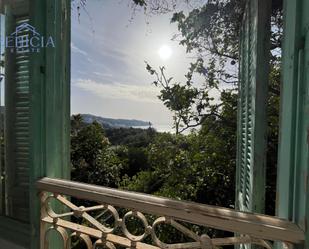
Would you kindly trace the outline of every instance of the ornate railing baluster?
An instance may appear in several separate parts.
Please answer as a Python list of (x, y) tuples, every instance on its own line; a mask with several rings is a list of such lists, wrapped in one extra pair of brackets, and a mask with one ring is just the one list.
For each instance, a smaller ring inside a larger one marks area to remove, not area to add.
[[(61, 235), (63, 242), (63, 248), (70, 249), (71, 238), (77, 238), (89, 249), (104, 248), (115, 249), (117, 244), (126, 248), (167, 249), (188, 249), (192, 248), (211, 249), (229, 245), (244, 244), (255, 244), (268, 249), (272, 249), (272, 241), (280, 241), (288, 245), (304, 242), (304, 233), (293, 223), (274, 217), (239, 212), (229, 209), (173, 200), (141, 194), (111, 189), (68, 181), (55, 179), (44, 178), (38, 182), (38, 187), (41, 192), (41, 249), (47, 249), (50, 232), (54, 231)], [(157, 233), (158, 227), (163, 224), (172, 227), (178, 232), (191, 240), (187, 242), (168, 244), (161, 241)], [(234, 232), (244, 235), (224, 238), (211, 238), (206, 234), (199, 235), (182, 223), (185, 223)], [(65, 197), (66, 196), (102, 203), (87, 207), (76, 205)], [(136, 236), (128, 227), (128, 221), (131, 217), (139, 221), (141, 233)], [(51, 204), (52, 199), (70, 210), (62, 213), (56, 213)], [(159, 216), (152, 223), (146, 214)], [(100, 220), (105, 214), (109, 215), (103, 224)], [(114, 222), (111, 226), (104, 224), (112, 218)], [(74, 217), (80, 219), (82, 223), (73, 222)], [(91, 212), (102, 212), (95, 217)], [(119, 208), (126, 209), (125, 213), (119, 212)]]

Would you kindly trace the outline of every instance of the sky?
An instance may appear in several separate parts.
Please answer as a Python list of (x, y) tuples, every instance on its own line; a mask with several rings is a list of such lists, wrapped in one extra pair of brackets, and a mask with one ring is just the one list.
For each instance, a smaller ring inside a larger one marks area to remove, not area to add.
[(155, 125), (172, 125), (172, 115), (157, 97), (160, 89), (151, 84), (155, 78), (148, 73), (145, 68), (145, 60), (154, 67), (165, 66), (167, 70), (167, 76), (183, 82), (190, 62), (194, 60), (190, 55), (186, 54), (185, 49), (176, 42), (171, 40), (174, 34), (178, 33), (176, 24), (169, 24), (172, 13), (165, 15), (154, 16), (147, 20), (142, 12), (137, 12), (131, 22), (132, 10), (129, 5), (130, 0), (88, 0), (87, 5), (87, 13), (82, 10), (78, 19), (76, 10), (72, 11), (71, 72), (71, 114), (82, 113), (87, 113), (105, 117), (114, 118), (137, 119), (151, 122)]

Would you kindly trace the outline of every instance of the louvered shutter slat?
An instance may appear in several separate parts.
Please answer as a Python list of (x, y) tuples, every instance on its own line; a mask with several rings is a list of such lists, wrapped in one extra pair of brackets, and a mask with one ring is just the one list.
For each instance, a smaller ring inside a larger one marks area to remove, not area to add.
[[(268, 76), (268, 62), (269, 47), (270, 19), (269, 21), (271, 7), (268, 0), (248, 0), (241, 28), (240, 54), (239, 87), (238, 114), (238, 139), (237, 162), (236, 203), (236, 208), (242, 211), (253, 212), (264, 212), (265, 173), (266, 153), (266, 109)], [(249, 248), (249, 245), (241, 245), (240, 248)]]
[[(7, 215), (14, 218), (25, 222), (29, 222), (29, 162), (30, 158), (29, 149), (29, 117), (30, 113), (29, 90), (29, 53), (23, 52), (10, 53), (7, 49), (6, 54), (6, 111), (6, 119), (5, 123), (7, 136), (6, 141), (6, 154), (5, 152), (7, 175), (6, 194), (7, 204), (6, 211)], [(8, 20), (11, 24), (7, 31), (9, 34), (16, 26), (28, 21), (28, 17), (21, 17), (14, 20)], [(23, 34), (27, 34), (25, 31)]]

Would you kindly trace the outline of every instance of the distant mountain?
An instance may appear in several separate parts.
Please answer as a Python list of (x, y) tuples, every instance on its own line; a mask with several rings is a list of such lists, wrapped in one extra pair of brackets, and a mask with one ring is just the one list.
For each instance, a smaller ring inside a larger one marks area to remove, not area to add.
[(144, 126), (146, 127), (150, 125), (150, 123), (145, 121), (138, 120), (132, 119), (131, 120), (127, 119), (118, 119), (106, 118), (89, 114), (81, 114), (82, 117), (84, 122), (89, 123), (96, 121), (101, 124), (104, 128), (128, 128), (138, 126)]

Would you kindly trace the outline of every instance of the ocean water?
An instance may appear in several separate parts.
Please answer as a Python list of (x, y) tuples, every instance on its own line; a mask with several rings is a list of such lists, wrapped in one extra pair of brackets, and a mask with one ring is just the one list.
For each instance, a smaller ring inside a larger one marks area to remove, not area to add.
[(155, 125), (154, 123), (153, 128), (155, 129), (159, 132), (164, 132), (175, 133), (175, 130), (172, 125), (165, 124), (161, 124)]
[[(156, 131), (160, 132), (164, 132), (175, 133), (175, 129), (172, 128), (172, 125), (166, 124), (152, 124), (152, 129), (153, 127)], [(149, 129), (148, 128), (150, 127), (148, 126), (133, 126), (133, 128)]]
[[(152, 124), (152, 128), (153, 128), (159, 132), (166, 132), (175, 134), (175, 130), (171, 124)], [(182, 134), (186, 135), (190, 134), (191, 130), (193, 130), (193, 128), (192, 128), (185, 130)], [(135, 126), (132, 128), (136, 128), (147, 129), (150, 127), (148, 126)], [(196, 127), (197, 130), (201, 128), (200, 127)]]

